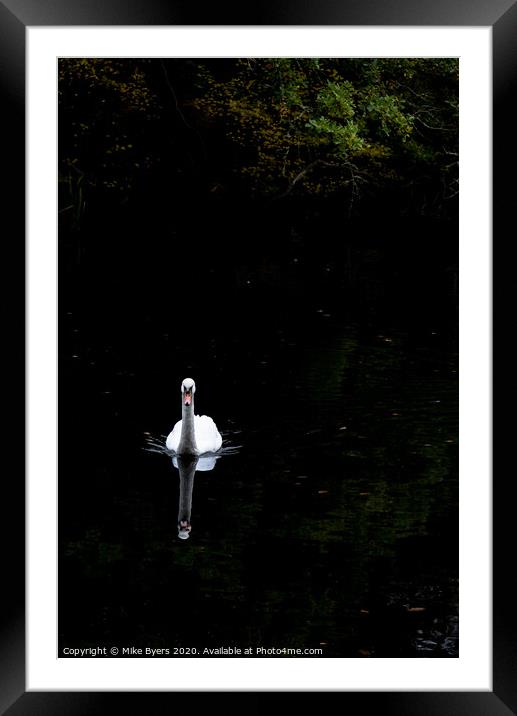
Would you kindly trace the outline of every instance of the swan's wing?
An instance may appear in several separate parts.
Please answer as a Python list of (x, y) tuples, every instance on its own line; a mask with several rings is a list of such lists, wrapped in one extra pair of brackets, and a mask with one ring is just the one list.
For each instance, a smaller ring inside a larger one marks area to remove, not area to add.
[(181, 436), (181, 430), (182, 422), (180, 419), (175, 425), (173, 429), (166, 439), (166, 446), (168, 450), (176, 452), (178, 448)]
[(201, 416), (195, 416), (195, 436), (197, 448), (201, 454), (209, 452), (215, 452), (220, 449), (222, 442), (222, 438), (212, 418), (203, 415)]

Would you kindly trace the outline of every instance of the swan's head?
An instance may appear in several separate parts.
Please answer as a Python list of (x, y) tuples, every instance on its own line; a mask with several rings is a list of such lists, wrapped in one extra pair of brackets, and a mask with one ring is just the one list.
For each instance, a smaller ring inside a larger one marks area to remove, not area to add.
[(185, 406), (190, 406), (192, 403), (192, 399), (195, 392), (196, 388), (194, 380), (190, 378), (187, 378), (183, 380), (181, 387), (183, 402)]

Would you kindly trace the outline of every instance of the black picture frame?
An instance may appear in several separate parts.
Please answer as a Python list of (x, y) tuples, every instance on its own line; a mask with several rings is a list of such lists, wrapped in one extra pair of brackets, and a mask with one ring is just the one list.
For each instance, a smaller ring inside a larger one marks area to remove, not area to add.
[[(494, 233), (502, 237), (503, 229), (512, 226), (513, 184), (511, 172), (516, 158), (511, 99), (517, 87), (517, 1), (513, 0), (402, 0), (396, 3), (384, 3), (380, 0), (319, 0), (318, 4), (260, 1), (249, 6), (168, 0), (0, 0), (0, 79), (4, 144), (2, 173), (7, 181), (3, 196), (13, 221), (3, 246), (3, 256), (11, 281), (7, 301), (10, 308), (4, 319), (4, 334), (9, 340), (8, 363), (5, 370), (11, 384), (18, 387), (10, 410), (3, 409), (10, 423), (3, 432), (9, 439), (9, 453), (15, 456), (14, 469), (5, 472), (3, 481), (2, 558), (5, 576), (0, 631), (0, 714), (86, 714), (112, 712), (115, 707), (134, 713), (159, 714), (184, 705), (196, 708), (220, 706), (251, 712), (274, 705), (281, 708), (289, 694), (253, 693), (201, 693), (25, 692), (25, 516), (22, 426), (24, 403), (20, 397), (24, 383), (25, 187), (25, 33), (27, 26), (108, 25), (309, 25), (490, 26), (493, 34), (493, 164), (494, 170), (493, 219)], [(398, 714), (455, 714), (496, 716), (517, 713), (517, 649), (516, 612), (513, 603), (515, 577), (511, 558), (512, 526), (511, 473), (494, 480), (493, 557), (493, 692), (338, 692), (340, 707), (352, 713), (371, 708), (377, 713)], [(503, 304), (508, 283), (501, 281), (494, 296)], [(499, 442), (506, 443), (503, 430)]]

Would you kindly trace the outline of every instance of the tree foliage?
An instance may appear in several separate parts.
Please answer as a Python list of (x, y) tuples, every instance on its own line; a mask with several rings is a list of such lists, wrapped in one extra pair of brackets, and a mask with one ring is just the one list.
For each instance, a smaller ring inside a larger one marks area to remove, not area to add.
[(300, 194), (325, 195), (346, 191), (352, 200), (366, 188), (373, 192), (387, 184), (398, 184), (403, 188), (422, 177), (432, 175), (439, 185), (440, 201), (456, 195), (458, 94), (458, 62), (452, 59), (293, 59), (239, 59), (230, 78), (217, 79), (207, 66), (201, 69), (205, 91), (194, 103), (195, 107), (212, 121), (226, 123), (230, 137), (243, 149), (243, 163), (237, 170), (250, 179), (254, 191), (262, 194), (284, 196), (293, 192)]
[(438, 58), (332, 59), (290, 58), (218, 60), (98, 59), (60, 59), (59, 76), (61, 212), (71, 212), (78, 222), (89, 198), (100, 191), (126, 202), (131, 192), (159, 167), (160, 181), (169, 182), (171, 194), (178, 190), (186, 174), (191, 178), (190, 188), (201, 196), (222, 185), (229, 191), (248, 192), (250, 196), (279, 199), (287, 197), (339, 197), (349, 213), (360, 211), (361, 199), (391, 195), (402, 210), (436, 214), (446, 213), (458, 191), (458, 60)]
[(132, 60), (85, 58), (81, 59), (61, 59), (59, 63), (59, 82), (58, 86), (59, 108), (60, 178), (62, 189), (62, 211), (73, 211), (75, 220), (79, 221), (89, 193), (95, 188), (110, 191), (123, 197), (129, 192), (139, 171), (151, 168), (157, 159), (149, 153), (145, 135), (148, 130), (150, 120), (157, 119), (160, 107), (158, 99), (149, 85), (144, 61), (137, 62)]

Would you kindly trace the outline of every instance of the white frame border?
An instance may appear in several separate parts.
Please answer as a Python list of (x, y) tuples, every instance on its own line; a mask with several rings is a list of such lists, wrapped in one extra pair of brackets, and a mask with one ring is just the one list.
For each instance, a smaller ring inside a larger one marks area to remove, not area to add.
[[(370, 27), (130, 27), (88, 27), (60, 28), (27, 27), (27, 250), (28, 361), (27, 482), (27, 690), (120, 690), (215, 691), (219, 690), (492, 691), (491, 574), (491, 337), (491, 48), (492, 28)], [(174, 57), (329, 56), (460, 57), (460, 578), (460, 656), (456, 659), (290, 659), (232, 658), (230, 667), (227, 659), (134, 659), (57, 658), (57, 527), (57, 405), (57, 301), (57, 100), (57, 58), (63, 56), (155, 56)]]

